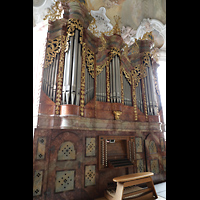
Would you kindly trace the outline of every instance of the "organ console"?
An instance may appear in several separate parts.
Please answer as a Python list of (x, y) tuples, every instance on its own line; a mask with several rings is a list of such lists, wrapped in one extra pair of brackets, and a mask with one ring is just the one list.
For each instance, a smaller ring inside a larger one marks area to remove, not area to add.
[(125, 43), (116, 24), (112, 33), (98, 37), (92, 32), (88, 28), (93, 19), (82, 1), (71, 0), (66, 2), (60, 1), (60, 8), (63, 12), (63, 17), (54, 21), (49, 21), (46, 49), (44, 63), (38, 120), (38, 124), (34, 134), (33, 154), (34, 168), (33, 195), (35, 199), (84, 199), (91, 200), (103, 196), (104, 192), (113, 181), (114, 177), (142, 172), (154, 172), (153, 181), (160, 182), (165, 180), (166, 162), (166, 155), (163, 128), (162, 108), (157, 79), (157, 69), (158, 65), (152, 57), (151, 52), (153, 45), (153, 39), (152, 32), (147, 32), (124, 52)]

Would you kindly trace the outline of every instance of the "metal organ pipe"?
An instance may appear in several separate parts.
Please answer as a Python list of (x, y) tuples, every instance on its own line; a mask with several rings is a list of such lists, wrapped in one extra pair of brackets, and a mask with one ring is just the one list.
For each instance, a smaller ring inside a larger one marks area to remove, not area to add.
[(150, 112), (149, 109), (149, 98), (148, 94), (147, 81), (147, 77), (144, 78), (145, 91), (146, 97), (147, 111), (148, 116)]
[(115, 104), (116, 100), (116, 74), (115, 70), (116, 72), (115, 64), (115, 60), (113, 57), (112, 62), (112, 75), (113, 75), (112, 79), (113, 83), (112, 81), (113, 87), (113, 101)]
[(149, 70), (149, 74), (151, 85), (152, 97), (153, 105), (153, 109), (154, 115), (157, 115), (157, 101), (155, 87), (154, 78), (152, 70), (152, 67), (150, 67)]
[(121, 90), (120, 75), (120, 66), (119, 57), (117, 56), (115, 56), (116, 70), (116, 89), (117, 103), (121, 103)]
[[(119, 58), (116, 54), (115, 56), (110, 62), (110, 95), (111, 103), (121, 103), (121, 89), (120, 72), (120, 63)], [(105, 94), (106, 96), (106, 93)]]
[(76, 81), (77, 73), (76, 75), (77, 71), (77, 64), (78, 58), (77, 60), (78, 48), (78, 32), (79, 34), (78, 30), (75, 30), (75, 37), (74, 46), (73, 57), (73, 61), (72, 76), (71, 92), (71, 104), (74, 104), (75, 97), (76, 91)]
[(59, 58), (60, 54), (57, 54), (55, 60), (55, 70), (54, 74), (53, 89), (53, 100), (55, 103), (56, 97), (56, 88), (57, 74), (58, 68)]
[(111, 104), (113, 101), (113, 80), (112, 82), (113, 78), (112, 65), (112, 59), (110, 62), (110, 94)]
[(67, 84), (66, 79), (67, 73), (66, 75), (67, 71), (67, 62), (69, 58), (68, 59), (69, 55), (69, 52), (67, 52), (65, 53), (65, 57), (64, 72), (63, 80), (62, 95), (62, 104), (65, 104), (66, 100), (66, 90)]
[(74, 45), (73, 37), (70, 37), (70, 42), (68, 52), (67, 60), (65, 60), (66, 66), (65, 70), (64, 71), (64, 75), (66, 79), (65, 83), (65, 87), (63, 87), (67, 90), (65, 91), (64, 92), (66, 96), (66, 104), (69, 104), (70, 91), (71, 87), (71, 79), (72, 63), (73, 43)]
[(81, 47), (82, 49), (80, 42), (78, 45), (78, 63), (77, 78), (77, 82), (76, 97), (76, 105), (79, 105), (80, 103), (80, 93), (81, 79), (81, 63), (82, 59), (81, 54)]
[(149, 73), (149, 67), (147, 67), (147, 90), (148, 88), (147, 92), (148, 90), (149, 104), (149, 115), (153, 115), (153, 107), (152, 100), (152, 96), (151, 85), (150, 87), (151, 84), (149, 78), (150, 74)]
[[(106, 67), (104, 67), (102, 71), (97, 77), (97, 93), (96, 91), (97, 97), (97, 101), (107, 102), (106, 101)], [(93, 92), (93, 87), (92, 90)]]
[(48, 67), (44, 68), (43, 75), (43, 81), (42, 88), (44, 92), (51, 100), (55, 102), (56, 85), (57, 73), (58, 68), (57, 65), (59, 57), (59, 54), (57, 54), (55, 58), (54, 58), (52, 62)]
[(155, 90), (155, 85), (154, 85), (152, 69), (151, 67), (147, 67), (146, 69), (147, 73), (147, 75), (144, 79), (145, 87), (146, 98), (147, 106), (147, 111), (148, 115), (157, 115), (157, 102)]
[(104, 67), (103, 72), (103, 101), (106, 102), (106, 67)]
[(49, 96), (52, 101), (53, 99), (53, 88), (54, 80), (55, 66), (55, 62), (56, 58), (55, 57), (52, 63), (52, 67), (51, 80), (50, 91), (50, 95)]

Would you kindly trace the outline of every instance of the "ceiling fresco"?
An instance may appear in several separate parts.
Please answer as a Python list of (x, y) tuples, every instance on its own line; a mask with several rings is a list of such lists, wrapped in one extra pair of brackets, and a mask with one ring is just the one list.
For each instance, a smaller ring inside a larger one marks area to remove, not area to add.
[(129, 26), (134, 29), (138, 28), (143, 18), (147, 18), (156, 19), (160, 21), (164, 24), (166, 24), (166, 0), (85, 0), (87, 4), (89, 12), (91, 10), (97, 10), (101, 7), (105, 7), (107, 17), (111, 20), (111, 24), (115, 25), (114, 16), (114, 15), (118, 15), (121, 19), (121, 27), (124, 26)]
[[(142, 37), (144, 33), (151, 30), (154, 37), (154, 43), (155, 47), (160, 48), (165, 48), (166, 40), (166, 0), (78, 0), (83, 3), (84, 3), (91, 15), (95, 18), (98, 31), (105, 31), (109, 31), (114, 27), (116, 23), (115, 18), (116, 14), (120, 18), (119, 23), (119, 27), (121, 30), (121, 35), (124, 40), (129, 46), (134, 43), (134, 38)], [(40, 23), (43, 19), (51, 6), (57, 0), (33, 0), (33, 27)]]

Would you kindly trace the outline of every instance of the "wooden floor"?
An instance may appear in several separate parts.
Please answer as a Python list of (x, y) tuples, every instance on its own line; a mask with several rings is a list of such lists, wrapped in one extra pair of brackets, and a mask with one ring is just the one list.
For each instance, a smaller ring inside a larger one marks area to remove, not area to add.
[[(156, 192), (158, 196), (157, 200), (166, 200), (166, 182), (162, 182), (164, 183), (156, 184), (154, 185), (155, 187)], [(104, 197), (100, 197), (102, 198), (94, 199), (97, 200), (108, 200)]]

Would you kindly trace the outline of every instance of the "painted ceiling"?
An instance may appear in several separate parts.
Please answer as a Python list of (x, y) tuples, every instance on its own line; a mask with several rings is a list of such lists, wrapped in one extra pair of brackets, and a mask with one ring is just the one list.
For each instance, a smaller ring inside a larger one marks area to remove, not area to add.
[[(138, 29), (142, 24), (146, 31), (153, 31), (154, 41), (156, 47), (159, 48), (163, 47), (164, 41), (166, 38), (161, 34), (162, 30), (160, 29), (164, 29), (166, 35), (166, 0), (78, 0), (84, 2), (89, 12), (94, 14), (94, 11), (102, 10), (105, 13), (104, 18), (108, 21), (108, 25), (111, 27), (115, 25), (115, 21), (114, 16), (116, 15), (120, 17), (119, 26), (121, 30), (122, 36), (125, 42), (129, 45), (131, 45), (133, 41), (130, 39), (136, 37)], [(55, 0), (33, 0), (33, 26), (35, 26), (41, 22), (51, 6)], [(160, 22), (161, 28), (159, 29), (155, 28)], [(151, 26), (155, 26), (153, 30)], [(158, 22), (157, 24), (156, 19)], [(154, 25), (151, 24), (154, 23)]]
[[(89, 11), (93, 10), (97, 10), (101, 7), (105, 7), (106, 9), (106, 14), (109, 19), (110, 19), (112, 24), (114, 25), (115, 23), (114, 19), (114, 15), (117, 15), (121, 17), (121, 26), (129, 26), (134, 29), (137, 29), (141, 22), (143, 18), (147, 18), (156, 19), (163, 23), (164, 24), (166, 24), (166, 0), (85, 0), (86, 3)], [(34, 25), (35, 25), (42, 20), (40, 19), (36, 19), (40, 15), (42, 15), (45, 11), (45, 9), (47, 9), (53, 4), (53, 0), (33, 0), (33, 13), (35, 20), (34, 18)]]

